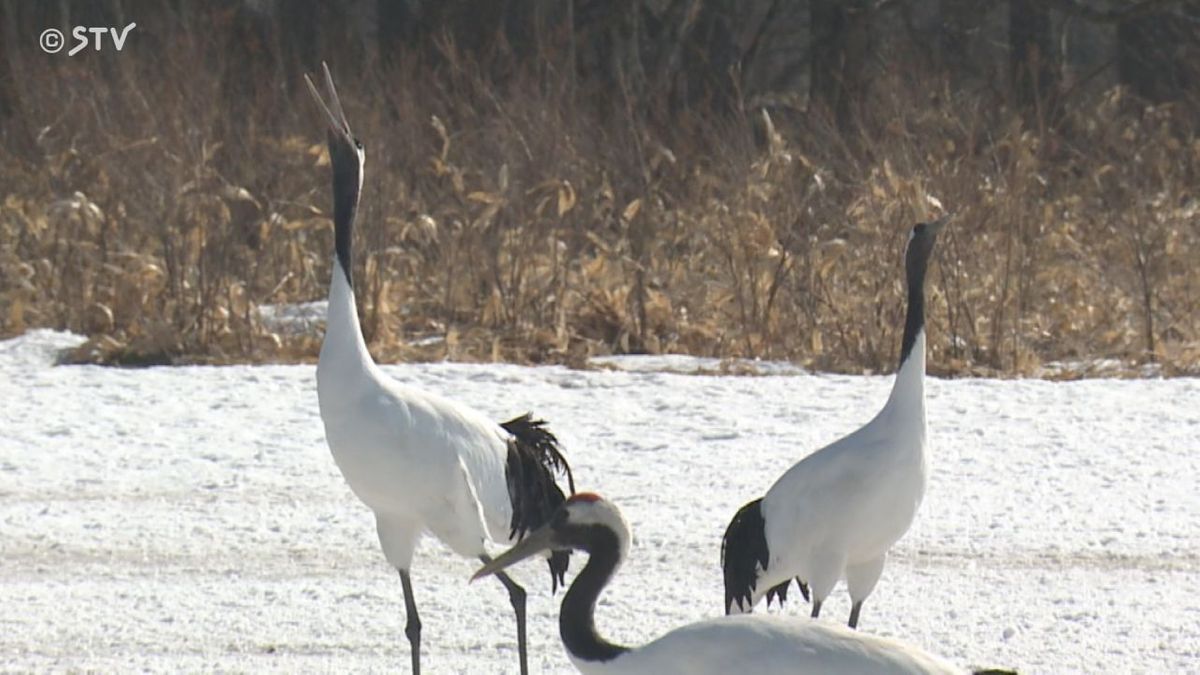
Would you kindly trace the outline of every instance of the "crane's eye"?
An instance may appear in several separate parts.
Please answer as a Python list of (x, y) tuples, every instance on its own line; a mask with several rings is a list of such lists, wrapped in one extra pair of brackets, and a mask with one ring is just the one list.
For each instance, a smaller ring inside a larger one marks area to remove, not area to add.
[(356, 149), (361, 150), (365, 149), (362, 143), (358, 138), (354, 138), (354, 142)]

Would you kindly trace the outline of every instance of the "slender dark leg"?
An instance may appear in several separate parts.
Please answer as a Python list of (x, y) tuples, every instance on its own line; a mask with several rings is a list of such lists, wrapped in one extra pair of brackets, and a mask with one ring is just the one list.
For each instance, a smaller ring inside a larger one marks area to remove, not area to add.
[[(526, 642), (526, 591), (504, 572), (498, 572), (494, 574), (508, 591), (517, 622), (518, 644), (520, 671), (521, 675), (528, 675), (527, 649)], [(480, 556), (480, 560), (486, 565), (493, 560), (486, 554)]]
[(808, 585), (797, 576), (796, 581), (800, 589), (802, 596), (805, 601), (810, 601), (810, 593)]
[(408, 570), (399, 569), (405, 601), (407, 618), (405, 632), (410, 643), (413, 675), (420, 675), (420, 644), (421, 624), (417, 610), (410, 578)]
[(863, 601), (862, 600), (853, 603), (849, 621), (849, 627), (856, 629), (857, 627), (859, 616)]
[(823, 602), (819, 599), (814, 599), (812, 607), (811, 616), (813, 618), (818, 618), (820, 610)]

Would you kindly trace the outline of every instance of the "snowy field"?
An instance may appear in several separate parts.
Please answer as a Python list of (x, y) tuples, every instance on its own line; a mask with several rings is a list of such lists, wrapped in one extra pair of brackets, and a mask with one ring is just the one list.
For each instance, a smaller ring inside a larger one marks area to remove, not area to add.
[[(348, 492), (323, 441), (312, 366), (152, 368), (50, 367), (56, 350), (81, 340), (65, 334), (35, 332), (0, 345), (0, 668), (12, 671), (407, 671), (409, 653), (400, 583), (379, 552), (370, 513)], [(1016, 667), (1024, 673), (1200, 672), (1200, 382), (1195, 379), (1061, 382), (963, 379), (928, 381), (932, 480), (914, 529), (897, 545), (877, 590), (864, 606), (862, 628), (917, 643), (963, 665)], [(580, 488), (598, 491), (620, 505), (635, 534), (632, 556), (599, 606), (599, 628), (616, 640), (636, 644), (682, 623), (721, 613), (722, 592), (718, 564), (720, 536), (731, 515), (800, 457), (866, 421), (885, 401), (891, 378), (811, 375), (780, 367), (764, 377), (688, 375), (685, 360), (614, 359), (605, 370), (442, 364), (389, 367), (391, 374), (474, 405), (500, 420), (530, 409), (549, 420), (564, 442)], [(412, 574), (424, 624), (424, 666), (432, 673), (515, 673), (515, 628), (505, 592), (491, 579), (466, 585), (475, 566), (426, 539)], [(533, 672), (571, 672), (557, 635), (557, 605), (541, 562), (514, 569), (530, 592), (530, 659)], [(843, 622), (849, 611), (841, 587), (828, 602), (822, 620)], [(802, 617), (808, 610), (794, 602), (784, 611)]]

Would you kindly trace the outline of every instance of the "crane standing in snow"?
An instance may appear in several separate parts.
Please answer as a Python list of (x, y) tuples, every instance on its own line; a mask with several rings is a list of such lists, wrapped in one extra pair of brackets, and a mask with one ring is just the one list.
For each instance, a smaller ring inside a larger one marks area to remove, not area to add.
[[(586, 674), (661, 675), (674, 672), (695, 675), (742, 673), (777, 675), (801, 673), (851, 675), (886, 673), (900, 675), (948, 675), (965, 672), (937, 657), (897, 641), (857, 633), (840, 627), (776, 616), (726, 616), (692, 623), (674, 630), (643, 646), (634, 648), (614, 644), (597, 634), (594, 617), (597, 599), (627, 555), (630, 541), (629, 528), (616, 506), (593, 493), (575, 493), (547, 523), (476, 572), (472, 579), (497, 573), (519, 561), (546, 550), (568, 547), (588, 553), (588, 561), (571, 585), (562, 602), (559, 623), (561, 637), (570, 658), (579, 671)], [(1007, 671), (977, 671), (981, 673), (1002, 673)]]
[(907, 307), (899, 367), (890, 396), (879, 414), (858, 430), (809, 455), (786, 471), (762, 497), (743, 506), (729, 523), (722, 545), (726, 613), (749, 612), (764, 595), (785, 601), (788, 583), (795, 577), (806, 598), (811, 587), (813, 617), (818, 617), (822, 604), (840, 578), (845, 578), (852, 602), (849, 625), (856, 628), (863, 601), (871, 594), (881, 574), (888, 550), (909, 528), (924, 495), (928, 474), (926, 457), (924, 281), (937, 234), (949, 216), (912, 227), (905, 256)]
[[(368, 352), (359, 324), (351, 275), (351, 238), (362, 185), (365, 154), (362, 143), (352, 134), (328, 69), (324, 69), (328, 106), (306, 75), (307, 85), (328, 121), (327, 137), (333, 176), (335, 248), (326, 330), (317, 369), (319, 407), (329, 447), (350, 488), (375, 514), (379, 540), (388, 562), (398, 570), (404, 594), (413, 673), (420, 673), (420, 622), (409, 574), (414, 551), (423, 530), (431, 533), (458, 554), (489, 562), (485, 546), (488, 539), (510, 544), (545, 522), (565, 498), (555, 481), (555, 471), (565, 472), (574, 493), (570, 470), (554, 437), (541, 422), (526, 415), (498, 425), (478, 412), (440, 396), (399, 383), (383, 373)], [(497, 576), (508, 592), (516, 616), (521, 674), (528, 673), (525, 620), (525, 590), (506, 575)], [(549, 554), (553, 591), (564, 578), (569, 559), (569, 550)]]

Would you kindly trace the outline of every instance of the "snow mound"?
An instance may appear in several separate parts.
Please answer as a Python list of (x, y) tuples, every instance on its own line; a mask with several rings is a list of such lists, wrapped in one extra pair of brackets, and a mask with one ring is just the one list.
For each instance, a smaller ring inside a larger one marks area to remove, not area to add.
[(0, 342), (0, 368), (13, 369), (23, 369), (54, 365), (58, 360), (62, 352), (72, 349), (86, 342), (87, 338), (73, 333), (48, 329), (35, 329), (13, 339)]

